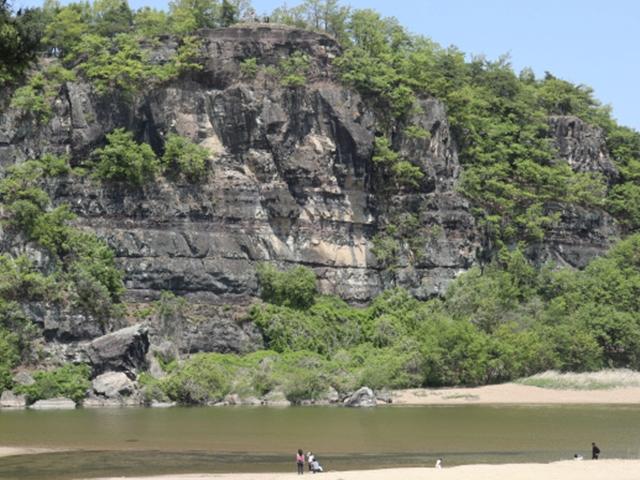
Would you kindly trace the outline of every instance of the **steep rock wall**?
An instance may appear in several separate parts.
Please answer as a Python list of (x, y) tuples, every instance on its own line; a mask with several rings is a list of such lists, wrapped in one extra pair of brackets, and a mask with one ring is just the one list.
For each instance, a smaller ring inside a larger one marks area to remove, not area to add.
[[(393, 142), (403, 155), (421, 166), (426, 175), (416, 191), (381, 192), (371, 162), (376, 118), (358, 94), (337, 82), (330, 61), (341, 53), (338, 45), (325, 35), (285, 28), (267, 27), (242, 27), (201, 32), (205, 43), (204, 70), (145, 93), (133, 102), (116, 95), (98, 97), (87, 83), (67, 83), (54, 105), (54, 114), (48, 124), (37, 126), (7, 107), (0, 117), (0, 165), (5, 166), (46, 153), (70, 153), (77, 164), (93, 149), (103, 144), (106, 133), (125, 126), (160, 153), (165, 135), (174, 131), (210, 149), (212, 160), (209, 176), (196, 185), (161, 179), (140, 189), (117, 183), (101, 184), (89, 178), (63, 180), (52, 187), (55, 203), (67, 202), (78, 215), (77, 223), (109, 241), (125, 274), (128, 302), (144, 303), (156, 300), (163, 290), (173, 291), (198, 307), (197, 321), (186, 319), (171, 331), (159, 322), (151, 330), (158, 342), (172, 334), (181, 351), (247, 351), (260, 343), (259, 333), (241, 321), (242, 311), (257, 295), (255, 272), (258, 262), (269, 261), (283, 267), (300, 263), (316, 270), (322, 290), (355, 303), (366, 303), (385, 288), (400, 284), (422, 299), (443, 293), (454, 277), (474, 265), (481, 237), (469, 205), (456, 189), (460, 168), (456, 147), (449, 130), (445, 107), (435, 99), (423, 99), (421, 113), (411, 120), (430, 133), (426, 139), (409, 138), (398, 129)], [(616, 224), (605, 212), (560, 208), (563, 221), (544, 244), (532, 249), (533, 256), (579, 266), (603, 251), (617, 234)], [(590, 134), (573, 119), (552, 118), (551, 129), (564, 161), (581, 171), (599, 169), (613, 176), (602, 138)], [(372, 240), (394, 216), (408, 211), (418, 218), (421, 235), (412, 252), (403, 248), (392, 271), (380, 264), (372, 253)], [(277, 65), (279, 61), (297, 50), (308, 54), (311, 62), (306, 86), (288, 89), (262, 67), (254, 79), (244, 78), (239, 68), (243, 59), (255, 57), (261, 66)], [(50, 337), (70, 341), (93, 336), (91, 328), (75, 335), (50, 323)], [(169, 39), (152, 53), (160, 63), (174, 47)], [(234, 304), (233, 315), (225, 306)]]

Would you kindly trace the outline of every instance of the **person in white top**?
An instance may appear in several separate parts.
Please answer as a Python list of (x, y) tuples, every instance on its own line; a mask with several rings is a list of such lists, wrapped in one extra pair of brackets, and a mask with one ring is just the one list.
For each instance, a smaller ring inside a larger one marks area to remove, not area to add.
[(442, 458), (438, 458), (436, 462), (435, 467), (437, 469), (441, 469), (442, 467)]

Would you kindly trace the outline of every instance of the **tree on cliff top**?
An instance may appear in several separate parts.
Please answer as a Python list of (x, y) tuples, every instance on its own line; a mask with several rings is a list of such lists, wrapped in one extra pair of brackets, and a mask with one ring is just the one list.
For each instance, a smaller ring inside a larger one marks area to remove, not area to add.
[(13, 15), (7, 0), (0, 0), (0, 85), (19, 77), (36, 57), (42, 35), (43, 22), (41, 16), (41, 10), (35, 9), (20, 10), (17, 14)]

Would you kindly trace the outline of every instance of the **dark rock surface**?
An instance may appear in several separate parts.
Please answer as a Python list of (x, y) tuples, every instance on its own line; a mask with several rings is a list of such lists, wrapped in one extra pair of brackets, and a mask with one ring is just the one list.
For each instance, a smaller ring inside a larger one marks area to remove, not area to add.
[(549, 122), (553, 139), (558, 150), (560, 159), (567, 162), (575, 171), (597, 173), (602, 174), (610, 180), (615, 180), (619, 175), (618, 171), (608, 153), (605, 140), (605, 135), (601, 128), (589, 125), (577, 117), (573, 116), (552, 116)]
[(141, 325), (134, 325), (100, 337), (95, 339), (86, 346), (84, 351), (93, 368), (94, 374), (99, 374), (111, 370), (117, 372), (124, 372), (134, 377), (136, 373), (146, 368), (146, 355), (149, 348), (148, 329)]

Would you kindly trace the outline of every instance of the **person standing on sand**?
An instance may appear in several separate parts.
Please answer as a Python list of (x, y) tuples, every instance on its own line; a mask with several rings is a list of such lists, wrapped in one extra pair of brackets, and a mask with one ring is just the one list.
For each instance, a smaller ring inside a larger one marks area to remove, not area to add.
[(595, 443), (596, 442), (592, 442), (592, 460), (596, 460), (599, 458), (600, 450)]
[(302, 449), (298, 449), (298, 451), (296, 457), (297, 471), (298, 475), (302, 475), (304, 472), (304, 460), (305, 462), (304, 454)]
[(442, 469), (442, 458), (438, 458), (436, 462), (435, 467), (437, 469)]

